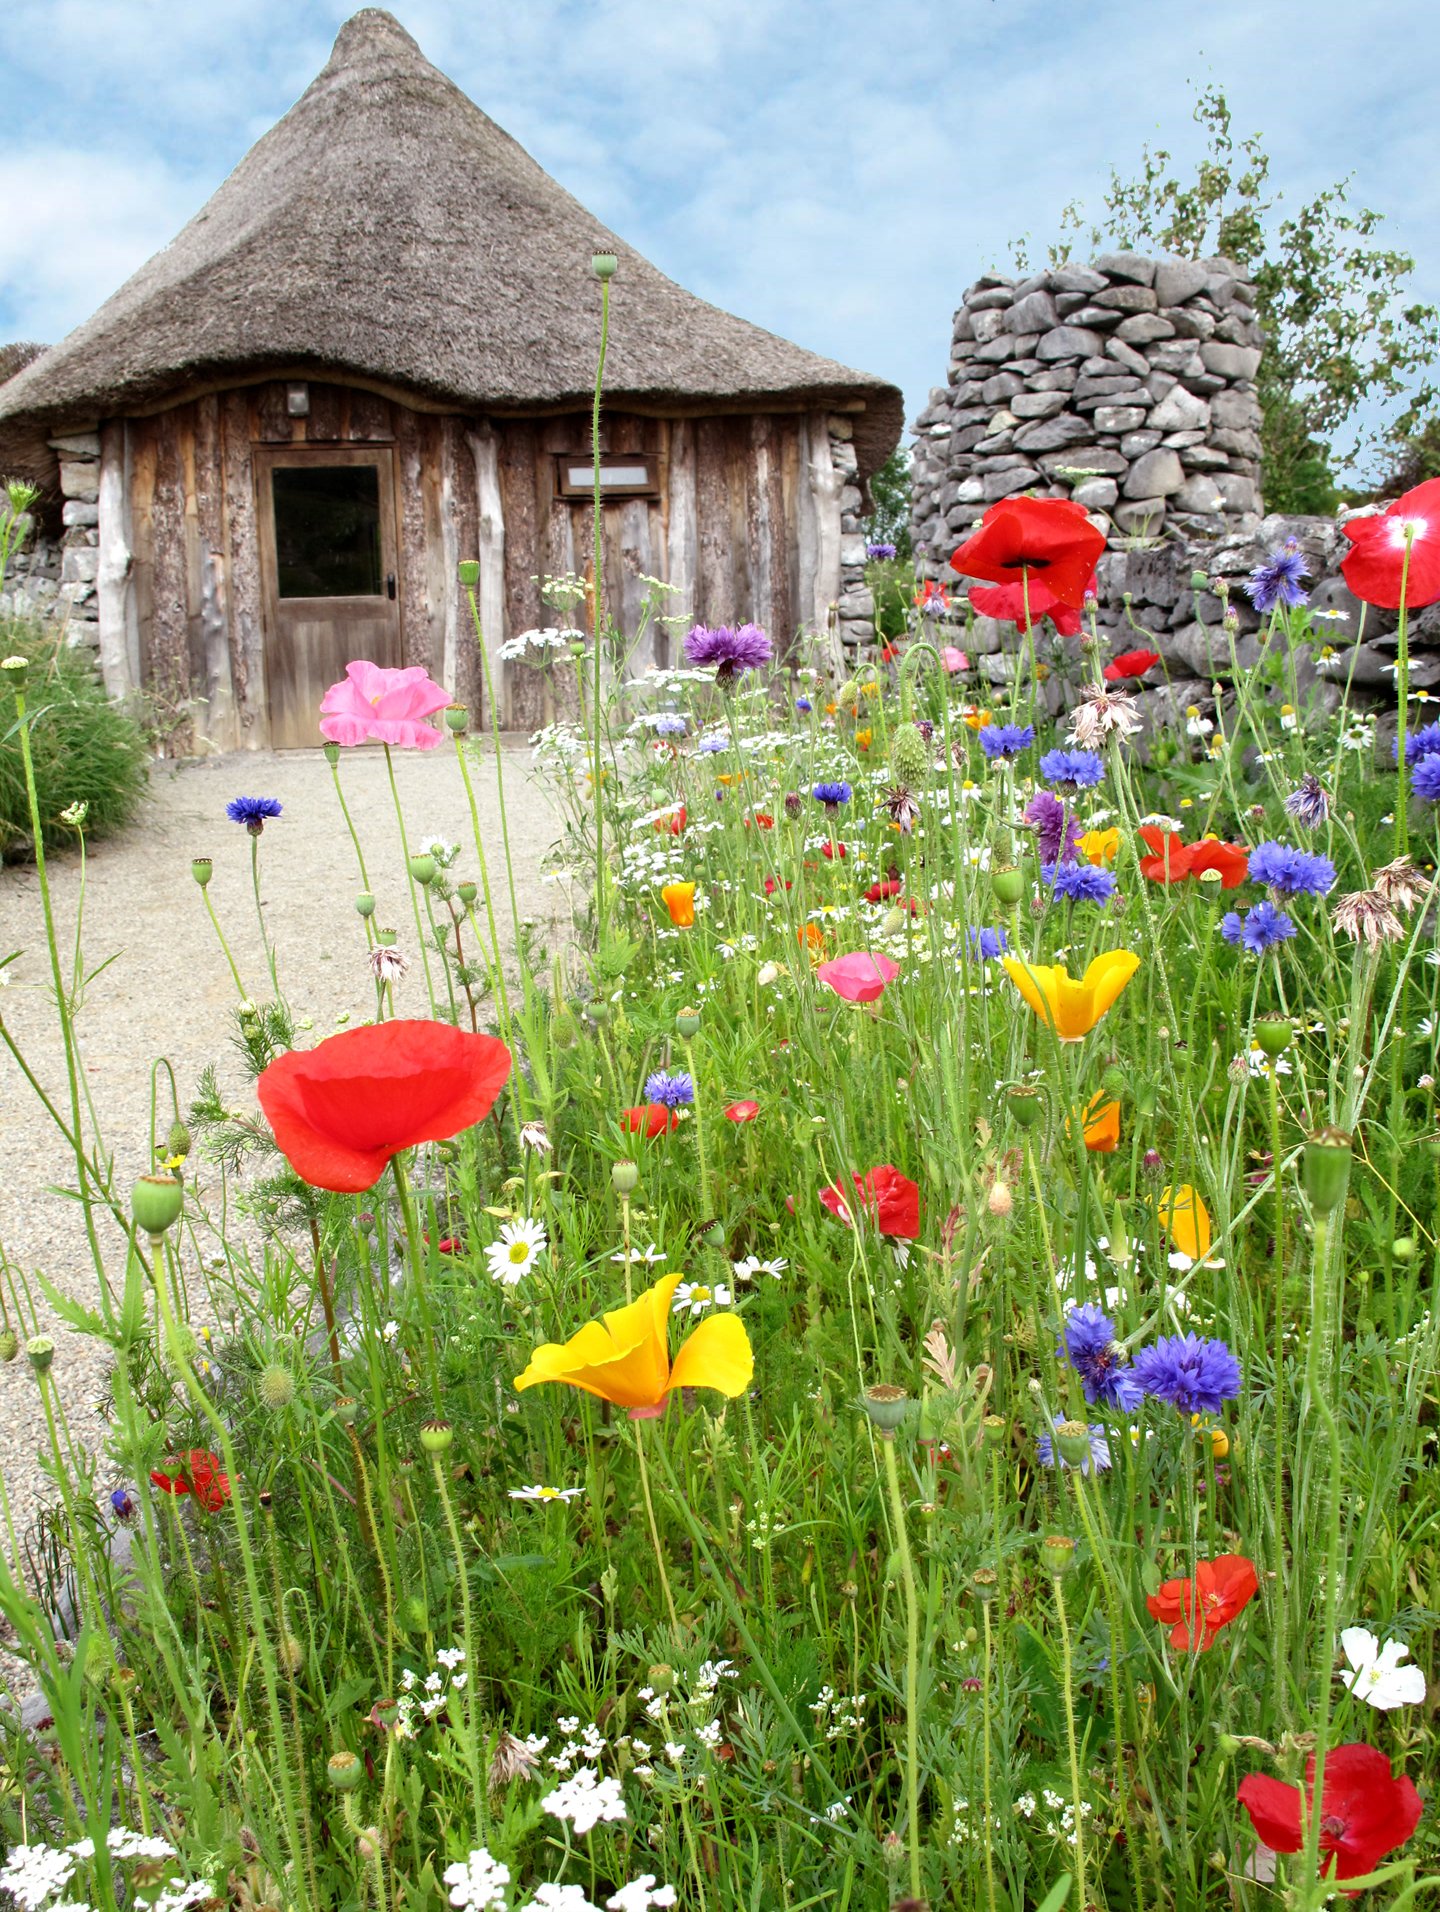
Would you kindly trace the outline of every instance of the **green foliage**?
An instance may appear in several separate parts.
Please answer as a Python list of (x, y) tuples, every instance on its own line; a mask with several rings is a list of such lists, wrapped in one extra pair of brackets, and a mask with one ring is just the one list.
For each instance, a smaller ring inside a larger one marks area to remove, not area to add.
[(1392, 498), (1440, 475), (1440, 416), (1431, 415), (1411, 429), (1402, 431), (1397, 427), (1387, 442), (1386, 453), (1374, 489), (1375, 497)]
[(1391, 429), (1402, 441), (1416, 431), (1436, 397), (1432, 376), (1440, 344), (1440, 311), (1406, 296), (1414, 258), (1377, 242), (1382, 214), (1350, 207), (1348, 178), (1318, 192), (1292, 214), (1280, 216), (1283, 195), (1271, 182), (1271, 163), (1259, 133), (1237, 138), (1225, 92), (1213, 84), (1199, 92), (1193, 113), (1209, 144), (1192, 178), (1176, 174), (1168, 150), (1144, 148), (1139, 173), (1129, 181), (1112, 172), (1103, 228), (1092, 232), (1092, 242), (1157, 249), (1194, 259), (1223, 254), (1249, 269), (1266, 340), (1258, 389), (1264, 411), (1263, 486), (1268, 506), (1288, 511), (1323, 511), (1334, 506), (1333, 472), (1373, 449), (1351, 436), (1361, 406), (1379, 402), (1401, 407)]
[(867, 542), (895, 545), (897, 558), (908, 562), (912, 555), (910, 523), (911, 499), (911, 454), (907, 448), (899, 445), (870, 480), (872, 511), (865, 520)]
[[(111, 835), (133, 821), (146, 791), (147, 751), (142, 731), (129, 714), (108, 700), (88, 653), (66, 647), (57, 628), (33, 619), (0, 619), (0, 655), (27, 658), (26, 688), (39, 810), (47, 848), (77, 843), (81, 824), (67, 822), (61, 814), (75, 804), (86, 805), (82, 826), (87, 840)], [(6, 696), (4, 726), (0, 731), (0, 861), (20, 860), (33, 854), (32, 826), (12, 705)]]
[(875, 625), (878, 638), (885, 642), (893, 642), (904, 635), (912, 615), (915, 581), (911, 561), (897, 555), (894, 559), (873, 561), (866, 567), (866, 581), (875, 599)]

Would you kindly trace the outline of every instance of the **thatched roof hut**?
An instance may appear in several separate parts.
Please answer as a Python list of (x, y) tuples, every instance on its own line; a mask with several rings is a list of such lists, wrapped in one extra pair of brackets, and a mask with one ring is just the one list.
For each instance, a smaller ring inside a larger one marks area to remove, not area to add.
[[(155, 681), (206, 702), (199, 727), (221, 742), (313, 741), (301, 707), (321, 675), (363, 640), (430, 667), (475, 701), (454, 583), (455, 559), (479, 555), (488, 646), (543, 619), (533, 577), (584, 564), (583, 504), (566, 472), (587, 453), (599, 299), (587, 265), (596, 250), (616, 253), (602, 451), (618, 471), (606, 513), (608, 600), (623, 629), (636, 615), (642, 573), (678, 583), (684, 607), (709, 620), (756, 616), (784, 640), (841, 595), (841, 537), (855, 540), (859, 491), (899, 438), (903, 403), (895, 386), (800, 349), (686, 293), (600, 224), (434, 67), (389, 13), (367, 8), (343, 26), (328, 64), (292, 110), (259, 141), (194, 219), (83, 325), (0, 388), (0, 464), (61, 487), (72, 526), (96, 536), (99, 648), (113, 686)], [(346, 562), (328, 572), (318, 543), (348, 537)], [(340, 615), (320, 608), (344, 597), (375, 601)], [(515, 717), (536, 715), (517, 689)]]

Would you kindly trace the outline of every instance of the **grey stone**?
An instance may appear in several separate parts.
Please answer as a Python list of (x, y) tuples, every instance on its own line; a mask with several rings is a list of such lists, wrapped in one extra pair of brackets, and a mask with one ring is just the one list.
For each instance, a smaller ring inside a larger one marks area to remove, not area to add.
[(50, 447), (65, 457), (78, 460), (91, 459), (98, 460), (101, 454), (99, 431), (80, 431), (48, 441)]
[(967, 650), (979, 656), (993, 655), (1001, 650), (1005, 642), (1005, 634), (1009, 627), (998, 620), (982, 616), (976, 616), (967, 638)]
[(971, 319), (973, 334), (976, 341), (982, 345), (991, 341), (1000, 336), (1003, 330), (1003, 315), (999, 310), (983, 309), (972, 311)]
[(1155, 292), (1147, 285), (1130, 283), (1108, 287), (1095, 295), (1095, 305), (1127, 314), (1154, 313), (1157, 309), (1158, 303)]
[(1160, 400), (1173, 390), (1178, 382), (1174, 375), (1152, 366), (1147, 373), (1145, 384), (1153, 399)]
[(1069, 263), (1051, 271), (1048, 276), (1052, 287), (1057, 293), (1081, 293), (1090, 295), (1103, 289), (1107, 282), (1104, 272), (1081, 264)]
[(1105, 274), (1108, 278), (1148, 286), (1153, 284), (1156, 272), (1156, 263), (1154, 259), (1135, 252), (1121, 251), (1102, 255), (1094, 261), (1096, 271)]
[(98, 498), (98, 484), (99, 470), (98, 463), (87, 461), (78, 461), (62, 458), (59, 465), (59, 477), (62, 494), (68, 499), (94, 500)]
[(840, 559), (842, 566), (858, 566), (863, 567), (867, 560), (867, 541), (863, 535), (842, 537), (840, 545)]
[(1121, 502), (1116, 506), (1113, 514), (1115, 522), (1123, 531), (1133, 536), (1156, 537), (1164, 523), (1166, 512), (1166, 500), (1161, 497), (1148, 497)]
[(1127, 459), (1138, 458), (1155, 449), (1161, 442), (1162, 435), (1158, 432), (1148, 429), (1140, 429), (1127, 432), (1121, 439), (1120, 450)]
[(1212, 255), (1201, 261), (1210, 275), (1233, 281), (1247, 282), (1245, 268), (1232, 258), (1226, 255)]
[(1229, 455), (1208, 444), (1201, 442), (1181, 451), (1182, 463), (1187, 470), (1212, 472), (1229, 469)]
[(974, 505), (984, 502), (985, 493), (982, 479), (977, 476), (965, 479), (958, 487), (957, 496), (957, 503), (961, 505)]
[(1087, 441), (1092, 434), (1088, 422), (1071, 415), (1062, 415), (1040, 420), (1018, 429), (1014, 435), (1014, 442), (1017, 449), (1028, 453), (1055, 450)]
[(1013, 470), (987, 473), (982, 479), (984, 502), (991, 503), (1028, 489), (1037, 482), (1038, 474), (1032, 467), (1023, 467)]
[(1086, 303), (1069, 316), (1071, 323), (1090, 329), (1105, 331), (1119, 325), (1123, 315), (1119, 311), (1094, 304)]
[(1177, 572), (1176, 561), (1169, 549), (1163, 551), (1135, 553), (1129, 556), (1121, 589), (1129, 592), (1137, 601), (1167, 609), (1179, 602), (1184, 586)]
[(1077, 379), (1074, 389), (1074, 401), (1077, 406), (1093, 406), (1097, 402), (1113, 402), (1136, 403), (1149, 407), (1151, 396), (1143, 384), (1131, 375), (1114, 372), (1112, 376), (1098, 376), (1085, 375)]
[(1149, 371), (1148, 361), (1130, 343), (1118, 336), (1113, 336), (1106, 342), (1105, 355), (1116, 362), (1142, 377)]
[(1002, 372), (992, 376), (986, 380), (981, 388), (981, 393), (987, 405), (994, 406), (1019, 394), (1024, 388), (1024, 381), (1017, 375), (1007, 372)]
[(1219, 342), (1240, 345), (1260, 346), (1261, 338), (1257, 336), (1259, 329), (1255, 322), (1232, 313), (1217, 324), (1214, 336)]
[(874, 594), (868, 590), (861, 590), (842, 595), (838, 601), (838, 611), (841, 619), (872, 619), (874, 614)]
[(952, 432), (950, 439), (951, 455), (959, 455), (969, 452), (982, 441), (988, 429), (985, 425), (974, 425)]
[(1195, 376), (1207, 376), (1195, 340), (1173, 340), (1152, 344), (1146, 348), (1146, 354), (1152, 366), (1184, 381)]
[(1084, 359), (1079, 368), (1079, 375), (1096, 377), (1110, 375), (1114, 373), (1114, 367), (1110, 360), (1102, 355)]
[(1183, 452), (1195, 446), (1204, 444), (1206, 434), (1199, 430), (1183, 430), (1165, 434), (1161, 442), (1166, 446)]
[(92, 585), (96, 578), (98, 566), (98, 550), (82, 547), (69, 547), (63, 552), (61, 576), (64, 583), (81, 582)]
[[(1233, 673), (1230, 640), (1220, 623), (1210, 624), (1192, 621), (1171, 634), (1166, 647), (1187, 670), (1208, 680), (1218, 676), (1229, 678)], [(1258, 640), (1251, 634), (1237, 639), (1235, 645), (1235, 662), (1241, 670), (1251, 668), (1258, 657)]]
[(1257, 348), (1231, 345), (1212, 340), (1201, 344), (1201, 355), (1207, 370), (1230, 379), (1241, 380), (1253, 380), (1258, 370), (1261, 354)]
[(1013, 287), (1006, 283), (993, 282), (989, 285), (966, 294), (965, 305), (974, 313), (1004, 309), (1011, 305), (1014, 295)]
[(1160, 447), (1140, 455), (1125, 478), (1123, 490), (1126, 499), (1149, 499), (1162, 497), (1179, 490), (1185, 481), (1180, 459), (1175, 452)]
[(1083, 292), (1057, 292), (1054, 297), (1058, 317), (1063, 320), (1078, 310), (1084, 309), (1090, 302), (1090, 295)]
[(98, 525), (98, 501), (68, 500), (62, 508), (62, 521), (66, 527), (85, 527)]
[(1210, 274), (1206, 266), (1196, 261), (1163, 259), (1157, 262), (1153, 284), (1160, 305), (1168, 307), (1182, 304), (1204, 290)]
[(1067, 396), (1064, 392), (1042, 390), (1034, 392), (1023, 392), (1013, 399), (1011, 409), (1016, 417), (1022, 419), (1043, 419), (1052, 417), (1066, 408)]
[(975, 455), (981, 459), (992, 458), (997, 455), (1010, 452), (1013, 448), (1013, 432), (1003, 428), (997, 431), (992, 429), (987, 435), (975, 448)]
[(1221, 494), (1226, 509), (1231, 512), (1258, 513), (1262, 507), (1260, 492), (1254, 480), (1229, 472), (1215, 475), (1213, 482)]
[(1169, 320), (1157, 314), (1139, 313), (1124, 320), (1115, 334), (1116, 339), (1132, 346), (1174, 337), (1174, 329)]
[(1118, 487), (1114, 479), (1106, 477), (1096, 477), (1084, 480), (1076, 484), (1071, 493), (1072, 501), (1081, 505), (1088, 511), (1097, 510), (1108, 510), (1115, 504), (1118, 497)]
[(1186, 373), (1181, 380), (1187, 388), (1198, 396), (1212, 398), (1216, 393), (1227, 389), (1226, 381), (1218, 375), (1201, 370)]
[(962, 306), (955, 314), (952, 336), (952, 340), (957, 343), (975, 340), (973, 318), (969, 308)]
[(1261, 442), (1256, 432), (1248, 430), (1212, 429), (1209, 441), (1219, 449), (1242, 457), (1258, 459), (1261, 455)]
[(1188, 307), (1176, 308), (1168, 308), (1167, 315), (1178, 337), (1202, 341), (1213, 336), (1217, 328), (1217, 320), (1203, 310)]
[(840, 508), (842, 513), (850, 512), (859, 512), (864, 501), (858, 486), (847, 485), (841, 488), (839, 499)]
[(1161, 398), (1151, 411), (1149, 422), (1151, 426), (1163, 432), (1204, 429), (1210, 425), (1211, 411), (1209, 403), (1178, 385)]
[(977, 349), (973, 359), (977, 364), (994, 363), (1003, 363), (1014, 358), (1026, 356), (1033, 348), (1036, 335), (1027, 335), (1017, 338), (1002, 334)]
[(1139, 406), (1101, 404), (1097, 406), (1091, 415), (1095, 429), (1103, 433), (1123, 433), (1133, 431), (1144, 425), (1146, 417), (1145, 409)]
[(1254, 392), (1229, 390), (1217, 395), (1211, 402), (1212, 423), (1216, 426), (1235, 429), (1258, 428), (1262, 418), (1261, 406)]
[(1196, 513), (1218, 513), (1224, 508), (1225, 500), (1214, 479), (1201, 474), (1196, 474), (1185, 479), (1173, 498), (1173, 507), (1182, 511)]
[(1039, 334), (1055, 327), (1060, 321), (1053, 298), (1048, 291), (1035, 290), (1017, 300), (1004, 314), (1003, 322), (1006, 331), (1015, 334)]
[(1062, 364), (1029, 375), (1026, 382), (1031, 392), (1069, 392), (1076, 386), (1078, 374), (1072, 365)]
[(1109, 475), (1118, 477), (1126, 472), (1129, 462), (1116, 450), (1096, 445), (1087, 445), (1070, 451), (1042, 454), (1038, 462), (1047, 473), (1062, 474), (1079, 469), (1085, 471), (1087, 475)]
[(1060, 325), (1041, 335), (1035, 353), (1041, 360), (1049, 362), (1100, 355), (1104, 344), (1099, 334), (1087, 329)]

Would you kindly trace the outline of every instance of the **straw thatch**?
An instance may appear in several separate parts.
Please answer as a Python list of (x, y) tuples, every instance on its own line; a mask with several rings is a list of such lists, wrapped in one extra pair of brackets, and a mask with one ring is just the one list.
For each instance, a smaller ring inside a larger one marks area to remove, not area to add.
[(45, 438), (99, 418), (154, 409), (182, 395), (262, 376), (340, 373), (442, 408), (525, 414), (584, 406), (594, 378), (598, 299), (588, 262), (596, 250), (619, 255), (606, 383), (609, 402), (630, 411), (687, 412), (843, 407), (864, 401), (853, 422), (862, 478), (875, 469), (899, 439), (903, 400), (895, 386), (800, 349), (685, 292), (604, 227), (427, 60), (391, 14), (366, 8), (342, 27), (329, 62), (293, 109), (257, 143), (195, 218), (87, 322), (0, 389), (0, 466), (22, 464), (44, 477), (54, 468)]

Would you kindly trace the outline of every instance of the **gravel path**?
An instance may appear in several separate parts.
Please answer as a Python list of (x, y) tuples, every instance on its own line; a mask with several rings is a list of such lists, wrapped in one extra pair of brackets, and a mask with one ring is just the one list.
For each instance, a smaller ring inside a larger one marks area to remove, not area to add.
[[(87, 991), (78, 1028), (86, 1075), (122, 1193), (147, 1167), (151, 1062), (164, 1054), (174, 1067), (183, 1110), (206, 1063), (219, 1063), (222, 1089), (236, 1107), (254, 1097), (230, 1046), (235, 988), (189, 868), (195, 854), (213, 857), (212, 899), (246, 986), (259, 999), (269, 993), (250, 880), (250, 838), (224, 815), (233, 795), (273, 795), (284, 806), (259, 843), (265, 920), (279, 953), (281, 985), (308, 1042), (331, 1032), (343, 1010), (358, 1021), (373, 1013), (374, 995), (354, 898), (361, 885), (324, 755), (317, 751), (226, 757), (178, 769), (156, 765), (142, 819), (125, 836), (96, 846), (89, 858), (84, 904), (84, 950), (87, 969), (119, 953)], [(75, 1180), (68, 1151), (9, 1055), (0, 1050), (0, 1246), (14, 1267), (42, 1270), (65, 1294), (93, 1303), (96, 1281), (77, 1205), (50, 1190)], [(3, 973), (0, 1013), (32, 1071), (63, 1110), (67, 1092), (35, 871), (0, 868), (0, 955), (24, 951)], [(400, 1014), (428, 1014), (384, 756), (365, 748), (342, 758), (342, 781), (378, 898), (377, 920), (393, 924), (414, 968), (396, 990)], [(505, 790), (520, 913), (535, 920), (546, 944), (558, 940), (560, 892), (539, 883), (544, 855), (559, 829), (546, 796), (530, 779), (528, 752), (518, 745), (504, 748)], [(479, 877), (465, 789), (450, 751), (394, 753), (409, 841), (437, 834), (463, 847), (452, 877)], [(0, 1367), (0, 1469), (22, 1534), (47, 1490), (36, 1456), (46, 1437), (36, 1381), (23, 1357)], [(37, 1290), (43, 1330), (58, 1343), (52, 1372), (78, 1444), (100, 1453), (104, 1428), (94, 1404), (105, 1392), (108, 1349), (55, 1323)], [(508, 926), (494, 759), (489, 755), (472, 770), (499, 921)], [(78, 854), (49, 863), (62, 962), (73, 947), (81, 870)], [(117, 1482), (102, 1456), (97, 1488), (104, 1493)], [(123, 1238), (111, 1225), (101, 1235), (110, 1252)]]

